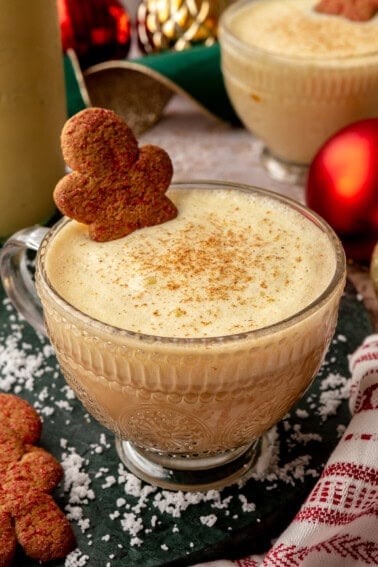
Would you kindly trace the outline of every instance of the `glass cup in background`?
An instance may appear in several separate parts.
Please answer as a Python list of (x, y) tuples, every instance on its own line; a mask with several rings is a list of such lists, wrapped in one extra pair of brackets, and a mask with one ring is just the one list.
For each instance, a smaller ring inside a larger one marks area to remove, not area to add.
[[(263, 435), (288, 412), (304, 393), (317, 373), (331, 341), (337, 320), (339, 303), (345, 284), (345, 256), (341, 243), (331, 228), (320, 218), (304, 206), (286, 197), (257, 188), (221, 182), (191, 182), (171, 184), (173, 189), (227, 190), (235, 200), (239, 192), (251, 192), (257, 197), (273, 199), (272, 211), (282, 215), (286, 207), (294, 208), (305, 220), (306, 225), (315, 225), (330, 243), (334, 257), (327, 287), (320, 290), (316, 299), (309, 305), (285, 320), (257, 330), (228, 336), (185, 338), (151, 336), (120, 329), (100, 322), (83, 313), (65, 301), (52, 287), (47, 276), (45, 265), (51, 243), (70, 220), (64, 218), (51, 229), (34, 227), (21, 231), (8, 240), (3, 249), (0, 267), (4, 288), (17, 308), (36, 329), (48, 334), (66, 380), (88, 411), (101, 423), (115, 434), (118, 453), (128, 469), (141, 478), (153, 484), (171, 489), (194, 490), (222, 487), (240, 478), (256, 463)], [(26, 251), (31, 248), (38, 251), (36, 262), (36, 283), (43, 310), (35, 292), (34, 284), (26, 269)]]
[[(328, 138), (345, 125), (364, 118), (378, 117), (378, 48), (370, 50), (367, 43), (363, 55), (339, 57), (327, 54), (309, 56), (306, 52), (287, 55), (254, 46), (254, 22), (251, 16), (248, 31), (248, 43), (237, 36), (234, 23), (239, 17), (246, 18), (245, 14), (258, 3), (269, 5), (271, 0), (239, 0), (224, 11), (220, 19), (219, 38), (221, 53), (221, 65), (226, 87), (231, 101), (242, 122), (264, 145), (262, 161), (272, 177), (282, 181), (291, 182), (301, 179), (317, 151)], [(374, 25), (378, 36), (378, 19), (371, 23), (365, 21), (363, 25)], [(323, 18), (328, 16), (314, 14), (314, 18)], [(304, 25), (303, 33), (310, 33)], [(303, 5), (308, 9), (311, 2)], [(282, 5), (286, 2), (279, 0)]]

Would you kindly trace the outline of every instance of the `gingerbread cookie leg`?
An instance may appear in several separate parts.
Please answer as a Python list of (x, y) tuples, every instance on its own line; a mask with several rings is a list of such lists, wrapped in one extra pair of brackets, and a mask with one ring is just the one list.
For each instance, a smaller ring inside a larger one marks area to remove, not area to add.
[(0, 509), (0, 567), (10, 567), (12, 563), (15, 553), (17, 544), (15, 528), (14, 528), (10, 514)]
[(75, 539), (70, 525), (66, 517), (49, 494), (36, 492), (33, 496), (28, 498), (28, 506), (18, 510), (18, 512), (15, 517), (15, 527), (18, 541), (28, 556), (41, 562), (45, 562), (64, 557), (74, 549), (76, 545)]

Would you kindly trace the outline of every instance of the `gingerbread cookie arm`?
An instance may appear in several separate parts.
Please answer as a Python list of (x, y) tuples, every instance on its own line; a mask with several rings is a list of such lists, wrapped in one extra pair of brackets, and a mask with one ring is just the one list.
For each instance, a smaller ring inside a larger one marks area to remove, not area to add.
[(89, 177), (88, 179), (76, 172), (72, 172), (60, 180), (56, 186), (53, 193), (54, 200), (58, 208), (63, 214), (80, 222), (88, 224), (94, 221), (98, 213), (99, 206), (98, 191), (97, 185)]
[(4, 477), (4, 482), (21, 481), (27, 481), (32, 486), (44, 492), (52, 492), (63, 477), (63, 469), (60, 463), (49, 453), (42, 448), (29, 446), (31, 447), (26, 447), (26, 451), (20, 460), (11, 464), (8, 468)]
[(166, 193), (173, 175), (173, 167), (171, 159), (165, 150), (157, 146), (151, 145), (143, 145), (140, 150), (138, 159), (135, 163), (129, 174), (130, 182), (134, 193), (138, 193), (144, 195), (148, 195), (152, 197), (157, 193)]

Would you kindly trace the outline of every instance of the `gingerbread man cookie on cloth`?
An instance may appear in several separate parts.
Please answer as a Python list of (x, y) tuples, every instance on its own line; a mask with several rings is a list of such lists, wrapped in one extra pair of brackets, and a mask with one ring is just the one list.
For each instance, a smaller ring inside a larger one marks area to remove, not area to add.
[(77, 545), (69, 522), (50, 494), (63, 477), (63, 470), (61, 465), (50, 453), (35, 445), (40, 439), (42, 425), (39, 415), (28, 402), (12, 394), (0, 393), (0, 567), (11, 567), (16, 551), (17, 543), (21, 545), (26, 555), (31, 558), (44, 562), (66, 557)]
[(177, 216), (177, 209), (165, 194), (169, 186), (173, 173), (172, 163), (167, 153), (160, 146), (144, 145), (140, 149), (132, 131), (122, 119), (111, 110), (100, 108), (88, 108), (78, 113), (68, 120), (62, 130), (61, 143), (64, 161), (73, 171), (60, 180), (54, 191), (54, 199), (58, 208), (63, 214), (89, 226), (89, 236), (95, 241), (106, 241), (120, 238), (140, 228), (165, 222)]

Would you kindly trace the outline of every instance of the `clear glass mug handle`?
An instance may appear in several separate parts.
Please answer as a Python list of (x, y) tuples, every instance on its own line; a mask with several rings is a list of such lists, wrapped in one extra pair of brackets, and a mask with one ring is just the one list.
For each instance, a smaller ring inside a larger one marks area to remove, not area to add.
[(32, 226), (32, 227), (21, 230), (9, 238), (4, 244), (0, 254), (0, 273), (3, 286), (6, 293), (19, 313), (40, 333), (46, 334), (44, 322), (42, 305), (37, 294), (31, 271), (28, 266), (27, 250), (38, 251), (42, 241), (49, 229), (41, 226)]

